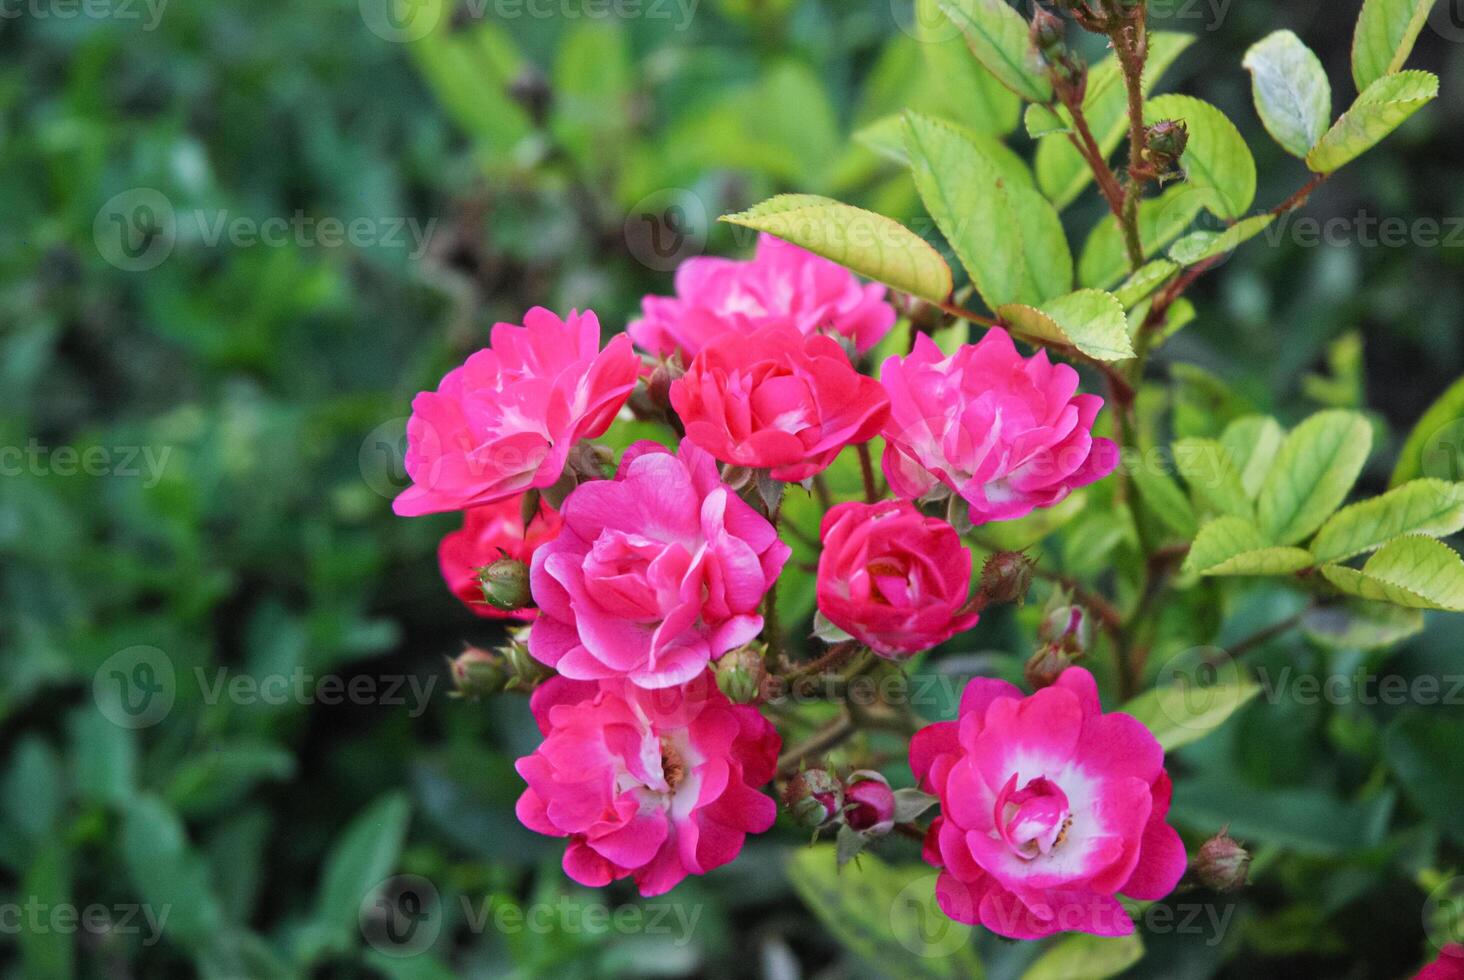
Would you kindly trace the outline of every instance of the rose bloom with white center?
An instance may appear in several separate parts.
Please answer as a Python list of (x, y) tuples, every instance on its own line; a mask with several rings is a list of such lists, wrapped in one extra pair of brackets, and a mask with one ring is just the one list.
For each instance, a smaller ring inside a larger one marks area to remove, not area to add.
[(1129, 715), (1102, 712), (1093, 675), (1080, 668), (1068, 668), (1053, 685), (1027, 697), (1007, 682), (984, 678), (972, 679), (964, 692), (957, 721), (935, 723), (915, 735), (910, 748), (911, 765), (922, 789), (940, 798), (941, 814), (932, 824), (925, 843), (925, 860), (941, 869), (936, 898), (948, 916), (1013, 938), (1034, 939), (1067, 930), (1109, 936), (1130, 934), (1135, 926), (1115, 896), (1156, 901), (1171, 892), (1186, 869), (1186, 854), (1178, 833), (1165, 822), (1172, 792), (1159, 743), (1148, 729)]
[(773, 726), (752, 707), (730, 703), (707, 671), (681, 687), (648, 691), (618, 679), (592, 683), (553, 677), (535, 692), (530, 705), (545, 740), (533, 754), (519, 759), (515, 767), (529, 785), (517, 803), (517, 816), (524, 825), (540, 833), (569, 839), (562, 866), (571, 879), (592, 888), (632, 876), (643, 896), (663, 895), (690, 874), (703, 874), (736, 858), (747, 834), (765, 832), (776, 818), (776, 803), (757, 789), (773, 778), (781, 741)]

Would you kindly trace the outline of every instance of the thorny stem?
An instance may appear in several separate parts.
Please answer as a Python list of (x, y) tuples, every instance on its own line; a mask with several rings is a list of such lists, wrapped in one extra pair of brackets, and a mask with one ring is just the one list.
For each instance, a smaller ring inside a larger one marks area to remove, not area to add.
[(1148, 54), (1148, 37), (1146, 23), (1146, 4), (1140, 3), (1115, 26), (1110, 35), (1116, 58), (1122, 70), (1127, 93), (1130, 137), (1129, 173), (1121, 212), (1118, 216), (1132, 268), (1137, 269), (1143, 262), (1143, 250), (1138, 227), (1138, 207), (1144, 184), (1144, 168), (1147, 145), (1147, 134), (1143, 111), (1143, 74)]

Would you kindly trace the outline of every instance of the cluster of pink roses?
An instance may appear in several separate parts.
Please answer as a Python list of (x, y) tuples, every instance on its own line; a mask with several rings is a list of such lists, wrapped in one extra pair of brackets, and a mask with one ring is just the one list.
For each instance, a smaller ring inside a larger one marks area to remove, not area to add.
[[(723, 479), (734, 467), (761, 470), (772, 480), (802, 482), (826, 469), (844, 448), (883, 436), (885, 479), (901, 500), (839, 504), (823, 518), (817, 606), (830, 621), (882, 656), (899, 659), (936, 645), (975, 624), (969, 553), (950, 524), (921, 513), (911, 501), (954, 493), (968, 503), (973, 522), (1009, 519), (1055, 502), (1113, 469), (1114, 447), (1089, 431), (1102, 401), (1079, 393), (1073, 368), (1021, 356), (1001, 329), (947, 357), (923, 334), (908, 356), (889, 355), (877, 381), (855, 366), (888, 333), (897, 316), (879, 287), (794, 246), (764, 237), (752, 262), (692, 259), (677, 272), (675, 298), (646, 297), (643, 317), (602, 348), (596, 315), (530, 310), (523, 325), (497, 324), (490, 344), (414, 400), (405, 463), (413, 484), (394, 503), (399, 515), (463, 510), (465, 523), (439, 546), (441, 570), (454, 592), (480, 614), (532, 618), (527, 652), (556, 673), (533, 694), (532, 709), (545, 741), (517, 766), (527, 785), (517, 809), (526, 827), (568, 840), (563, 869), (587, 886), (630, 877), (647, 896), (733, 860), (747, 835), (770, 828), (776, 804), (759, 790), (774, 777), (781, 739), (754, 706), (733, 703), (719, 688), (709, 666), (762, 633), (764, 601), (791, 554), (772, 521)], [(941, 872), (941, 904), (952, 916), (1024, 937), (1069, 927), (1111, 933), (1127, 923), (1112, 895), (1156, 896), (1172, 887), (1184, 851), (1162, 819), (1169, 799), (1161, 752), (1152, 735), (1126, 716), (1100, 715), (1091, 676), (1071, 670), (1058, 685), (1024, 701), (1013, 687), (977, 680), (967, 691), (960, 720), (926, 728), (910, 748), (915, 776), (944, 803), (927, 848)], [(612, 478), (569, 461), (576, 445), (604, 434), (648, 371), (631, 340), (649, 356), (676, 359), (667, 399), (685, 433), (676, 452), (646, 441), (626, 449)], [(505, 613), (482, 604), (479, 571), (502, 556), (527, 562), (534, 609)], [(1089, 910), (1069, 923), (1059, 913), (1075, 902)], [(535, 493), (558, 487), (557, 510)]]

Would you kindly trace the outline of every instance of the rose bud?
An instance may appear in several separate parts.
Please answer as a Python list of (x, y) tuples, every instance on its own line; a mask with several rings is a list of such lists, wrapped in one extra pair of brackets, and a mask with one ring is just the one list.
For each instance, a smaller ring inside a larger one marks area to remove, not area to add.
[(1033, 690), (1038, 690), (1054, 684), (1064, 671), (1073, 664), (1074, 659), (1058, 647), (1048, 644), (1038, 647), (1023, 667), (1024, 679)]
[(730, 701), (739, 704), (752, 704), (762, 699), (768, 676), (761, 651), (745, 646), (732, 651), (716, 661), (714, 669), (718, 686)]
[(1033, 560), (1022, 552), (1003, 551), (990, 555), (983, 564), (980, 580), (980, 592), (991, 603), (1023, 603), (1032, 583), (1034, 564)]
[(1217, 891), (1227, 893), (1238, 891), (1246, 884), (1251, 858), (1249, 852), (1223, 830), (1206, 841), (1199, 850), (1195, 863), (1195, 872), (1203, 884)]
[(479, 648), (469, 646), (455, 658), (449, 658), (450, 673), (455, 687), (457, 696), (473, 700), (502, 691), (509, 680), (510, 673), (501, 658)]
[(789, 780), (785, 789), (783, 803), (800, 825), (816, 829), (827, 825), (835, 820), (842, 811), (844, 803), (843, 791), (837, 779), (825, 770), (811, 769), (796, 774)]
[(1074, 659), (1081, 657), (1091, 644), (1091, 623), (1086, 610), (1081, 606), (1072, 604), (1069, 596), (1056, 592), (1049, 602), (1038, 630), (1039, 642), (1058, 648)]
[(511, 558), (502, 558), (479, 570), (479, 581), (485, 602), (494, 608), (506, 612), (510, 612), (525, 608), (532, 603), (529, 581), (529, 566), (522, 561)]
[(869, 770), (857, 770), (847, 779), (845, 791), (845, 823), (854, 830), (872, 836), (886, 835), (894, 827), (895, 796), (887, 781), (880, 773)]

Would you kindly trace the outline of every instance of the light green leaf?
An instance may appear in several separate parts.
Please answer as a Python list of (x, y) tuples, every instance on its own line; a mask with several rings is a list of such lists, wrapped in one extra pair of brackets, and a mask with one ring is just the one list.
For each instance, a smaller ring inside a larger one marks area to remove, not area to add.
[(349, 823), (334, 844), (325, 862), (318, 894), (315, 924), (327, 936), (337, 942), (344, 942), (355, 928), (361, 904), (396, 868), (411, 812), (406, 797), (393, 792), (376, 800)]
[(1301, 627), (1306, 636), (1314, 642), (1333, 649), (1368, 651), (1392, 646), (1421, 631), (1425, 624), (1421, 609), (1405, 608), (1385, 603), (1349, 599), (1342, 602), (1312, 608), (1304, 615)]
[(896, 289), (933, 302), (945, 302), (952, 288), (951, 270), (937, 251), (913, 232), (889, 218), (823, 197), (793, 194), (776, 196), (746, 211), (721, 217), (722, 221), (775, 235)]
[(1219, 728), (1238, 710), (1260, 693), (1260, 686), (1254, 681), (1237, 676), (1208, 684), (1191, 683), (1190, 678), (1182, 678), (1178, 682), (1154, 687), (1126, 703), (1120, 710), (1142, 722), (1154, 735), (1166, 752), (1200, 740)]
[(1015, 9), (1004, 0), (939, 0), (940, 9), (961, 31), (968, 47), (979, 62), (995, 77), (1015, 93), (1028, 101), (1046, 103), (1052, 100), (1052, 89), (1030, 39), (1030, 26)]
[(1360, 570), (1334, 564), (1321, 566), (1321, 573), (1341, 591), (1364, 599), (1387, 602), (1411, 608), (1464, 611), (1464, 563), (1452, 549), (1435, 539), (1422, 536), (1407, 536), (1388, 542), (1370, 557)]
[(1191, 266), (1228, 252), (1259, 234), (1275, 220), (1275, 216), (1268, 213), (1245, 218), (1219, 232), (1203, 230), (1194, 232), (1177, 241), (1169, 251), (1170, 258), (1184, 266)]
[[(1212, 192), (1181, 183), (1170, 187), (1158, 196), (1140, 201), (1138, 220), (1141, 244), (1146, 258), (1165, 248), (1186, 230), (1211, 198)], [(1109, 288), (1131, 270), (1122, 234), (1111, 212), (1098, 222), (1084, 244), (1079, 263), (1079, 280), (1081, 285), (1099, 288)]]
[[(998, 138), (956, 123), (942, 120), (976, 147), (999, 172), (1009, 188), (1025, 188), (1036, 191), (1035, 178), (1025, 161)], [(910, 167), (910, 159), (905, 143), (905, 123), (903, 113), (881, 117), (853, 133), (853, 139), (872, 151), (905, 167)]]
[(1187, 539), (1193, 538), (1198, 528), (1198, 520), (1188, 498), (1173, 479), (1160, 468), (1141, 465), (1130, 471), (1133, 481), (1141, 496), (1152, 512), (1174, 533)]
[(1137, 933), (1119, 937), (1105, 937), (1076, 933), (1061, 936), (1053, 941), (1042, 954), (1022, 975), (1021, 980), (1106, 980), (1123, 972), (1143, 958), (1144, 952), (1143, 942)]
[(1072, 290), (1074, 269), (1072, 255), (1059, 214), (1050, 202), (1035, 189), (1006, 184), (1004, 189), (1016, 213), (1028, 278), (1039, 302), (1062, 296)]
[(1184, 120), (1188, 130), (1188, 142), (1181, 161), (1189, 186), (1210, 189), (1216, 193), (1206, 206), (1220, 217), (1233, 220), (1241, 218), (1253, 203), (1256, 191), (1256, 170), (1254, 160), (1241, 134), (1221, 111), (1210, 104), (1189, 96), (1177, 95), (1162, 95), (1148, 101), (1145, 107), (1145, 122), (1152, 124), (1167, 119)]
[(1312, 415), (1286, 437), (1260, 491), (1257, 510), (1258, 526), (1271, 543), (1294, 544), (1309, 536), (1341, 505), (1361, 471), (1371, 448), (1372, 428), (1361, 414), (1344, 410), (1329, 410)]
[(1455, 533), (1464, 527), (1464, 484), (1432, 479), (1421, 479), (1407, 483), (1380, 496), (1345, 507), (1327, 520), (1311, 543), (1310, 550), (1322, 561), (1340, 561), (1373, 549), (1395, 538), (1412, 534), (1440, 537)]
[(71, 749), (72, 780), (78, 797), (88, 802), (117, 806), (124, 804), (134, 794), (136, 785), (137, 752), (134, 732), (114, 725), (96, 710), (76, 709), (68, 718)]
[(1066, 133), (1072, 129), (1070, 123), (1048, 106), (1034, 103), (1027, 106), (1024, 115), (1024, 124), (1029, 137), (1035, 139), (1048, 135)]
[(1233, 419), (1220, 435), (1220, 441), (1240, 472), (1241, 481), (1246, 493), (1252, 500), (1256, 498), (1285, 438), (1285, 432), (1275, 419), (1258, 415), (1251, 415)]
[(1020, 121), (1021, 98), (1006, 87), (971, 54), (959, 32), (955, 31), (935, 0), (915, 0), (914, 39), (920, 51), (923, 64), (916, 92), (901, 105), (947, 118), (984, 134), (1003, 135), (1012, 131)]
[(1178, 271), (1179, 266), (1170, 260), (1161, 258), (1148, 262), (1115, 289), (1114, 294), (1127, 309), (1131, 309), (1168, 281)]
[(1369, 85), (1306, 156), (1307, 167), (1318, 173), (1332, 173), (1375, 145), (1438, 95), (1439, 83), (1436, 76), (1424, 71), (1408, 71), (1381, 77)]
[(1351, 55), (1353, 78), (1359, 91), (1365, 90), (1381, 77), (1401, 71), (1434, 5), (1436, 0), (1364, 0), (1354, 36)]
[(44, 740), (33, 733), (17, 740), (8, 767), (0, 786), (0, 806), (11, 825), (18, 829), (33, 843), (46, 839), (55, 830), (66, 802), (66, 788), (60, 759), (55, 750)]
[(1253, 519), (1253, 504), (1243, 485), (1240, 472), (1227, 448), (1218, 441), (1199, 438), (1186, 438), (1174, 443), (1173, 450), (1176, 466), (1193, 492), (1217, 511), (1249, 520)]
[(1016, 229), (1018, 218), (995, 167), (974, 146), (947, 124), (913, 113), (905, 113), (905, 140), (915, 184), (928, 212), (965, 267), (981, 297), (992, 310), (1005, 302), (1035, 302), (1035, 290), (1028, 276), (1020, 236), (991, 236), (991, 228)]
[(1200, 529), (1185, 560), (1184, 571), (1206, 575), (1257, 575), (1274, 576), (1290, 574), (1315, 564), (1312, 554), (1300, 548), (1276, 546), (1252, 523), (1242, 518), (1231, 516), (1222, 516), (1208, 522)]
[[(1115, 59), (1110, 55), (1091, 68), (1083, 104), (1084, 115), (1105, 156), (1112, 155), (1127, 131), (1127, 97), (1121, 71)], [(1039, 141), (1035, 162), (1039, 187), (1060, 210), (1071, 203), (1093, 179), (1091, 169), (1065, 135), (1048, 135)], [(1143, 80), (1143, 89), (1146, 94), (1176, 59), (1196, 38), (1191, 34), (1157, 31), (1150, 35), (1149, 55)], [(1065, 123), (1071, 123), (1065, 109), (1058, 109), (1058, 113)]]
[(1099, 290), (1083, 289), (1047, 302), (1039, 309), (1024, 304), (1008, 304), (998, 308), (998, 314), (1005, 323), (1020, 333), (1040, 341), (1073, 346), (1086, 355), (1103, 361), (1116, 361), (1134, 356), (1123, 306), (1113, 295)]
[(825, 844), (796, 850), (788, 861), (787, 873), (794, 890), (824, 926), (863, 963), (891, 976), (915, 978), (981, 978), (985, 973), (972, 945), (970, 927), (949, 919), (936, 904), (934, 895), (935, 873), (923, 865), (892, 867), (872, 853), (861, 854), (858, 863), (838, 869), (834, 844)]
[[(53, 910), (71, 907), (71, 863), (65, 843), (62, 839), (52, 839), (39, 847), (19, 884), (19, 893), (45, 917)], [(69, 980), (74, 974), (75, 956), (71, 929), (50, 927), (43, 918), (36, 928), (22, 921), (18, 936), (22, 969), (18, 975), (33, 980)]]
[(1320, 60), (1292, 31), (1280, 29), (1253, 45), (1244, 56), (1243, 67), (1251, 73), (1254, 102), (1265, 127), (1275, 141), (1294, 156), (1304, 158), (1331, 124), (1331, 88)]
[(1453, 480), (1464, 479), (1464, 378), (1461, 378), (1436, 399), (1415, 425), (1399, 454), (1389, 485), (1394, 488), (1420, 476)]
[(166, 926), (166, 936), (190, 949), (205, 945), (218, 932), (222, 918), (217, 898), (212, 889), (207, 864), (189, 843), (181, 819), (156, 796), (136, 796), (128, 806), (121, 836), (121, 850), (133, 887), (145, 903), (170, 912)]

